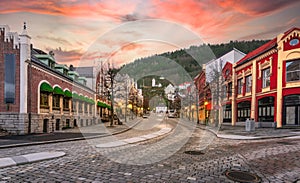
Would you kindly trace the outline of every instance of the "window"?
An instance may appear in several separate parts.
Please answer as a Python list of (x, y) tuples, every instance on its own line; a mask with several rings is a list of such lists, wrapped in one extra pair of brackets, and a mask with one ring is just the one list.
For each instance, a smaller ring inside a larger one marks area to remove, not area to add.
[(300, 125), (300, 95), (289, 95), (284, 97), (284, 106), (283, 125)]
[(60, 109), (60, 95), (53, 95), (53, 109)]
[(78, 109), (81, 114), (82, 111), (82, 103), (83, 102), (79, 101)]
[(63, 101), (63, 108), (65, 109), (69, 109), (69, 99), (68, 98), (64, 98)]
[(5, 103), (9, 103), (11, 104), (15, 103), (15, 79), (16, 67), (15, 58), (15, 54), (5, 54), (5, 75), (4, 92), (4, 99)]
[(73, 111), (77, 112), (76, 107), (76, 101), (74, 100), (72, 100), (72, 111)]
[(270, 86), (270, 68), (266, 68), (268, 69), (264, 69), (262, 72), (262, 81), (263, 79), (262, 84), (262, 88), (265, 88)]
[(227, 85), (223, 86), (223, 98), (227, 98), (227, 86), (225, 86)]
[(296, 60), (292, 61), (286, 62), (286, 82), (296, 81), (300, 81), (300, 60)]
[(231, 82), (229, 83), (228, 84), (228, 94), (230, 98), (232, 95), (232, 82)]
[(251, 89), (252, 85), (252, 75), (248, 75), (250, 76), (246, 76), (246, 93), (252, 92), (251, 91), (252, 87)]
[(237, 83), (238, 87), (238, 92), (237, 90), (238, 94), (242, 94), (242, 90), (243, 86), (242, 83), (242, 79), (238, 79)]
[(86, 103), (84, 103), (84, 112), (87, 113), (88, 113), (88, 104)]
[(40, 106), (43, 107), (48, 107), (49, 106), (48, 99), (48, 93), (41, 93), (40, 96)]
[(247, 118), (250, 118), (250, 116), (251, 102), (249, 101), (243, 101), (245, 102), (241, 102), (237, 104), (238, 118), (236, 119), (240, 122), (242, 122), (246, 121)]
[(273, 122), (274, 120), (274, 104), (275, 98), (273, 97), (266, 97), (259, 100), (258, 101), (258, 118), (259, 122)]

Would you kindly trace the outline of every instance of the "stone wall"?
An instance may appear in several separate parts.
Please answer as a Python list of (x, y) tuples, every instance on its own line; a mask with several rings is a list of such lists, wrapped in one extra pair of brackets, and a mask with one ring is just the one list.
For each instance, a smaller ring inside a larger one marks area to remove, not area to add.
[(5, 131), (9, 133), (10, 134), (15, 134), (19, 135), (26, 134), (28, 131), (28, 114), (11, 113), (8, 113), (4, 114), (0, 114), (0, 129)]

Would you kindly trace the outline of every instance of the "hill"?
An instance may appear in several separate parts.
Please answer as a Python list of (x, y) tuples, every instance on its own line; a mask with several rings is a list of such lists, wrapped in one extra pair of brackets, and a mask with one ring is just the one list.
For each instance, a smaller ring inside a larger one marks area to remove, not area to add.
[[(215, 44), (205, 44), (197, 46), (192, 46), (188, 48), (165, 53), (148, 57), (138, 59), (133, 62), (126, 65), (122, 66), (121, 73), (127, 73), (132, 77), (136, 79), (140, 79), (147, 76), (154, 76), (152, 75), (162, 76), (169, 80), (175, 84), (181, 83), (195, 77), (201, 70), (202, 64), (206, 63), (212, 59), (217, 58), (225, 54), (235, 48), (247, 54), (257, 48), (269, 41), (270, 40), (254, 40), (250, 41), (230, 41), (229, 43)], [(151, 83), (143, 83), (146, 85), (151, 85)]]

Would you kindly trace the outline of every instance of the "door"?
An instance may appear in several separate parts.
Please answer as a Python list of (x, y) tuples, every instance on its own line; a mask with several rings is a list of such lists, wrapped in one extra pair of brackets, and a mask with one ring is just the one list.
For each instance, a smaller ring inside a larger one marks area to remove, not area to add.
[(48, 131), (48, 125), (49, 119), (44, 119), (43, 122), (43, 133), (47, 133)]
[(60, 119), (56, 119), (56, 123), (55, 130), (58, 131), (60, 130)]

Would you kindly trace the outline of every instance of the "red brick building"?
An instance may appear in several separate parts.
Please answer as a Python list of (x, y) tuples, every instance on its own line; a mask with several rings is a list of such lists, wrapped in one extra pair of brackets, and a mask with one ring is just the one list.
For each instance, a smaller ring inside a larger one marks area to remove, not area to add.
[(21, 35), (10, 31), (8, 26), (0, 26), (0, 107), (0, 130), (4, 130), (16, 134), (51, 132), (74, 126), (85, 126), (101, 122), (99, 114), (102, 107), (107, 111), (108, 105), (96, 100), (96, 95), (94, 91), (86, 86), (86, 79), (83, 77), (79, 77), (79, 74), (65, 65), (57, 64), (52, 53), (46, 53), (41, 50), (33, 48), (31, 44), (31, 39), (26, 30), (26, 24)]

